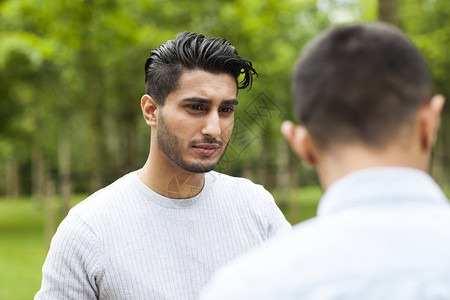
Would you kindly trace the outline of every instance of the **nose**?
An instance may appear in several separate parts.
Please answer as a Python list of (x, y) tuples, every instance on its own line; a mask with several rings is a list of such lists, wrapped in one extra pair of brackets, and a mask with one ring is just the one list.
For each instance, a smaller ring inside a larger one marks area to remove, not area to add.
[(220, 119), (218, 112), (210, 112), (206, 117), (205, 123), (202, 129), (202, 134), (206, 136), (212, 137), (216, 137), (220, 136), (221, 132)]

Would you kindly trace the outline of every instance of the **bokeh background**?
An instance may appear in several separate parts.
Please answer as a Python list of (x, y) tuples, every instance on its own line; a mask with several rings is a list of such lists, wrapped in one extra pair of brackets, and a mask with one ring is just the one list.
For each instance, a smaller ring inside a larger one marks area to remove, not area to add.
[[(30, 299), (40, 287), (41, 269), (51, 236), (69, 209), (87, 195), (144, 164), (149, 148), (149, 130), (142, 118), (139, 103), (144, 91), (144, 63), (151, 50), (180, 32), (187, 30), (229, 39), (243, 57), (250, 59), (259, 73), (252, 90), (240, 92), (234, 133), (227, 153), (217, 169), (228, 174), (247, 177), (269, 189), (290, 222), (295, 223), (314, 216), (321, 193), (314, 171), (301, 163), (291, 152), (279, 133), (280, 123), (286, 119), (294, 120), (290, 90), (290, 72), (305, 44), (323, 30), (337, 25), (365, 21), (384, 21), (401, 28), (418, 47), (428, 62), (433, 79), (435, 92), (450, 96), (450, 0), (177, 0), (0, 0), (0, 299)], [(443, 113), (442, 125), (432, 160), (432, 175), (448, 192), (450, 184), (450, 108), (448, 104)]]

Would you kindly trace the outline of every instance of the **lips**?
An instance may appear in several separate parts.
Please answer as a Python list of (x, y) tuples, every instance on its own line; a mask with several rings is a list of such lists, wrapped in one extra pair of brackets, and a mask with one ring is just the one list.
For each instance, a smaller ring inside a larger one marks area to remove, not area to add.
[(209, 157), (210, 156), (214, 154), (217, 150), (218, 149), (222, 148), (221, 147), (219, 144), (213, 143), (202, 143), (194, 145), (193, 144), (193, 148), (194, 148), (203, 156)]

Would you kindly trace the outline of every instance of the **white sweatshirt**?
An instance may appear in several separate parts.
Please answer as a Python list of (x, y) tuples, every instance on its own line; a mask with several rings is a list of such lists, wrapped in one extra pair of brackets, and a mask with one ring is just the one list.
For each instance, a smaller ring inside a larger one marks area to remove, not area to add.
[(135, 171), (121, 178), (109, 186), (97, 192), (73, 208), (59, 227), (52, 241), (49, 253), (44, 264), (41, 290), (36, 295), (34, 299), (197, 299), (200, 290), (209, 280), (217, 269), (280, 232), (289, 231), (291, 227), (278, 208), (269, 192), (248, 180), (229, 176), (212, 171), (206, 174), (203, 190), (195, 197), (187, 199), (170, 199), (155, 193), (142, 182)]

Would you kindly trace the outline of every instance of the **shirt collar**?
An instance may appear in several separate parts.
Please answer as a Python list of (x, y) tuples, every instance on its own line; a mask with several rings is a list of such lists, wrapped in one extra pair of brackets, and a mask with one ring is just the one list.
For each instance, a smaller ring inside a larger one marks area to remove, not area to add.
[(416, 201), (447, 205), (449, 204), (445, 195), (430, 175), (418, 169), (399, 167), (379, 167), (355, 171), (343, 177), (331, 185), (327, 190), (320, 201), (317, 215), (320, 217), (335, 213), (352, 207), (385, 203), (390, 203), (402, 201)]
[[(215, 180), (215, 172), (213, 171), (205, 173), (205, 182), (203, 188), (196, 196), (189, 198), (177, 199), (173, 198), (169, 198), (159, 194), (151, 189), (138, 177), (138, 173), (140, 169), (129, 174), (130, 176), (131, 184), (141, 192), (145, 197), (147, 199), (159, 205), (167, 208), (176, 209), (185, 209), (193, 207), (202, 199), (207, 195), (211, 185)], [(172, 182), (168, 182), (168, 187), (173, 189), (171, 191), (176, 191), (178, 182), (176, 176)]]

